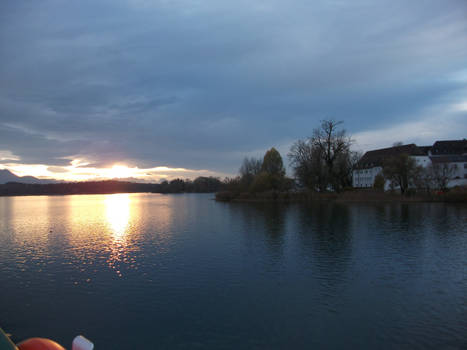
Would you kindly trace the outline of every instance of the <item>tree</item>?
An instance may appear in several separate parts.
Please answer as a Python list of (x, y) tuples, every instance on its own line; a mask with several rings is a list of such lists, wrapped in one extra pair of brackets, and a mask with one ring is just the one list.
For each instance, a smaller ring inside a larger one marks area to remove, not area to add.
[[(197, 177), (192, 183), (192, 191), (198, 193), (203, 193), (218, 192), (221, 187), (221, 181), (217, 178), (213, 177), (209, 176), (211, 177)], [(187, 185), (187, 181), (185, 185), (186, 187)]]
[(449, 181), (453, 176), (455, 172), (455, 167), (450, 165), (447, 163), (436, 163), (429, 166), (428, 168), (431, 174), (431, 177), (435, 186), (439, 189), (445, 191), (447, 190)]
[(282, 158), (279, 152), (273, 147), (265, 153), (262, 164), (261, 168), (261, 172), (264, 172), (270, 175), (274, 175), (282, 177), (285, 175), (285, 167), (284, 169)]
[(304, 140), (299, 140), (293, 144), (289, 153), (288, 157), (296, 179), (300, 185), (312, 190), (319, 191), (324, 191), (327, 187), (325, 166), (322, 158), (320, 149), (314, 147), (311, 138)]
[(168, 193), (169, 191), (169, 184), (167, 180), (165, 179), (161, 181), (159, 187), (161, 193)]
[(273, 187), (277, 187), (275, 183), (273, 183), (272, 179), (274, 175), (269, 174), (265, 172), (262, 172), (256, 176), (250, 188), (251, 192), (264, 192), (270, 190), (275, 188)]
[(245, 191), (249, 190), (250, 186), (254, 181), (256, 176), (261, 172), (262, 164), (262, 160), (251, 157), (252, 158), (245, 157), (239, 171), (241, 178), (241, 185)]
[(332, 174), (332, 178), (334, 182), (332, 186), (334, 190), (339, 191), (347, 187), (351, 187), (352, 185), (353, 170), (356, 168), (358, 162), (362, 156), (360, 152), (355, 152), (348, 150), (348, 151), (341, 153), (337, 158), (334, 166), (334, 170)]
[(234, 194), (236, 194), (240, 193), (243, 189), (242, 188), (241, 179), (238, 175), (237, 177), (233, 178), (226, 177), (223, 181), (223, 186), (225, 190), (225, 191), (230, 192)]
[(251, 158), (245, 157), (243, 161), (242, 165), (239, 170), (241, 176), (256, 176), (261, 171), (262, 165), (262, 161), (263, 160), (252, 157)]
[(383, 175), (381, 174), (377, 174), (375, 177), (374, 181), (373, 188), (377, 190), (384, 191), (385, 184), (385, 180)]
[(411, 184), (414, 184), (418, 170), (415, 160), (405, 153), (403, 153), (390, 157), (384, 161), (383, 166), (383, 171), (384, 177), (390, 181), (392, 187), (399, 187), (402, 194), (404, 194)]
[(253, 191), (276, 190), (281, 190), (283, 186), (285, 178), (285, 169), (283, 165), (283, 161), (281, 156), (279, 152), (273, 147), (265, 153), (262, 164), (260, 173), (256, 175), (255, 180), (253, 184)]
[(427, 167), (417, 166), (414, 171), (413, 176), (413, 185), (416, 187), (417, 191), (428, 192), (435, 187), (435, 185), (432, 164)]
[(347, 136), (345, 129), (338, 129), (343, 122), (332, 120), (321, 120), (321, 126), (313, 130), (312, 136), (304, 140), (299, 140), (294, 143), (288, 156), (295, 175), (299, 183), (311, 189), (322, 191), (327, 190), (329, 187), (335, 191), (340, 191), (345, 187), (351, 185), (351, 174), (355, 164), (358, 159), (355, 153), (350, 150), (352, 142), (351, 138)]
[(172, 193), (180, 193), (184, 191), (185, 189), (185, 184), (183, 180), (178, 178), (173, 180), (169, 182), (169, 192)]

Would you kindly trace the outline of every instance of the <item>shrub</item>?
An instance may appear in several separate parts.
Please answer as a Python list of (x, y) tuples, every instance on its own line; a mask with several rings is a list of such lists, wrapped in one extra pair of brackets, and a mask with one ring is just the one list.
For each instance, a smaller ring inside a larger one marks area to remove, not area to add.
[(373, 183), (373, 188), (382, 191), (384, 191), (385, 180), (382, 174), (379, 174), (375, 176), (374, 185)]

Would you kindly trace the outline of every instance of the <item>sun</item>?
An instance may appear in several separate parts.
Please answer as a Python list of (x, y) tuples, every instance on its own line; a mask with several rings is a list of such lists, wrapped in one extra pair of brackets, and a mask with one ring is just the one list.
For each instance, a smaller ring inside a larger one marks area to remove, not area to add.
[(113, 167), (109, 169), (109, 174), (108, 174), (110, 178), (126, 178), (131, 177), (133, 173), (133, 169), (126, 167), (128, 166), (120, 165), (114, 165)]

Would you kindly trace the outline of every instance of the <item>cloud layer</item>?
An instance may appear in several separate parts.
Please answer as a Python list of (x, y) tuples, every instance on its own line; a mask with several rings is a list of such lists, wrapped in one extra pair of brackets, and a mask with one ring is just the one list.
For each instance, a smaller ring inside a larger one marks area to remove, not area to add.
[(148, 170), (160, 166), (189, 169), (205, 169), (225, 173), (235, 173), (243, 156), (252, 153), (260, 154), (272, 146), (286, 145), (296, 139), (308, 136), (321, 119), (329, 117), (341, 120), (362, 149), (389, 145), (396, 140), (429, 144), (437, 139), (458, 138), (467, 136), (467, 93), (465, 89), (467, 66), (467, 4), (463, 1), (315, 1), (187, 1), (146, 1), (128, 0), (63, 2), (58, 0), (23, 2), (5, 0), (0, 6), (0, 163), (42, 164), (52, 167), (69, 166), (72, 159), (83, 159), (97, 168), (120, 163)]

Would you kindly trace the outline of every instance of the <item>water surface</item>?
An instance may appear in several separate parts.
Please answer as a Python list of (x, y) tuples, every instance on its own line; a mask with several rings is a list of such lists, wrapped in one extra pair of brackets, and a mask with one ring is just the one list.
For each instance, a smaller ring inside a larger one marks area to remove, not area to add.
[(0, 325), (18, 340), (33, 336), (54, 338), (68, 347), (73, 336), (80, 333), (93, 340), (97, 349), (282, 349), (338, 348), (383, 349), (467, 349), (467, 207), (441, 204), (387, 204), (375, 205), (326, 203), (313, 205), (232, 204), (214, 202), (211, 195), (116, 194), (0, 198)]

